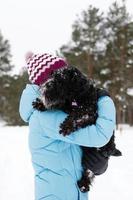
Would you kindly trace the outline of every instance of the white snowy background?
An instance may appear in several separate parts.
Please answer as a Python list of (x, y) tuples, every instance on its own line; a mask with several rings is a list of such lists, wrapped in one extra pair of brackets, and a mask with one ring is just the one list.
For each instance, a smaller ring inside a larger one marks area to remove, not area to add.
[[(30, 153), (28, 147), (28, 127), (9, 127), (3, 126), (0, 122), (0, 200), (34, 200), (34, 172), (31, 164), (31, 160)], [(118, 158), (112, 157), (110, 161), (109, 167), (106, 173), (96, 178), (90, 193), (90, 199), (95, 200), (133, 200), (133, 126), (132, 128), (128, 126), (124, 126), (121, 132), (116, 130), (116, 139), (117, 147), (123, 152), (123, 156)]]

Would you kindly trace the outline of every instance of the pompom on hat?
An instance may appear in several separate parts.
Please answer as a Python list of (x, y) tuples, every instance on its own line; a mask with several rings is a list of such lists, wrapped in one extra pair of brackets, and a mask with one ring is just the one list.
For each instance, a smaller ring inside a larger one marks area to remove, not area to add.
[(34, 84), (40, 85), (46, 81), (50, 78), (52, 72), (58, 69), (63, 68), (68, 66), (67, 62), (63, 58), (46, 53), (42, 54), (35, 54), (31, 52), (28, 52), (25, 56), (25, 58), (27, 66), (28, 73), (30, 82)]

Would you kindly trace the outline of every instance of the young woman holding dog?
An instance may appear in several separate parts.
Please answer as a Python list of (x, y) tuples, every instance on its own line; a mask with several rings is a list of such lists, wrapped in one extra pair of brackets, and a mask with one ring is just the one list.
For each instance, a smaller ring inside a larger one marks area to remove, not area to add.
[(23, 120), (29, 123), (29, 146), (32, 157), (32, 162), (35, 172), (35, 200), (88, 200), (88, 192), (84, 193), (81, 192), (78, 187), (77, 182), (80, 178), (82, 173), (82, 169), (81, 160), (82, 154), (81, 150), (80, 145), (87, 147), (101, 147), (105, 145), (110, 139), (112, 135), (115, 128), (116, 113), (114, 104), (111, 98), (107, 96), (99, 98), (98, 103), (98, 117), (95, 125), (88, 126), (77, 131), (76, 131), (70, 135), (64, 136), (60, 134), (60, 125), (64, 120), (66, 118), (67, 114), (60, 110), (49, 110), (41, 112), (33, 108), (32, 103), (41, 95), (40, 86), (45, 83), (49, 81), (51, 77), (51, 73), (56, 70), (66, 67), (69, 67), (64, 59), (59, 57), (46, 54), (41, 54), (33, 55), (27, 56), (27, 66), (29, 77), (29, 79), (32, 84), (27, 84), (27, 85), (22, 94), (20, 102), (20, 114)]

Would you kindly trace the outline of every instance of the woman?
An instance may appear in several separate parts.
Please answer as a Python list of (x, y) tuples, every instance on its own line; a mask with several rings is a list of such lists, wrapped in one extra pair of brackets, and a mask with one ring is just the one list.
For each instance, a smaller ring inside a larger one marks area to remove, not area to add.
[(88, 126), (85, 128), (80, 129), (70, 135), (64, 137), (63, 135), (59, 134), (59, 125), (63, 122), (67, 115), (67, 114), (60, 110), (50, 111), (51, 110), (42, 112), (35, 110), (32, 106), (32, 102), (40, 95), (39, 86), (49, 80), (51, 72), (60, 68), (67, 67), (68, 66), (65, 60), (61, 58), (52, 56), (48, 54), (39, 54), (35, 55), (31, 55), (28, 58), (27, 64), (29, 76), (29, 80), (30, 80), (32, 84), (28, 84), (24, 90), (21, 97), (20, 104), (20, 114), (23, 120), (29, 123), (29, 127), (30, 131), (29, 136), (29, 146), (32, 157), (32, 162), (35, 172), (35, 200), (88, 200), (88, 193), (82, 193), (77, 186), (77, 182), (80, 178), (82, 173), (81, 159), (82, 155), (80, 145), (90, 147), (99, 147), (103, 146), (108, 142), (112, 135), (115, 127), (115, 107), (113, 101), (107, 96), (99, 98), (98, 103), (98, 117), (95, 125)]

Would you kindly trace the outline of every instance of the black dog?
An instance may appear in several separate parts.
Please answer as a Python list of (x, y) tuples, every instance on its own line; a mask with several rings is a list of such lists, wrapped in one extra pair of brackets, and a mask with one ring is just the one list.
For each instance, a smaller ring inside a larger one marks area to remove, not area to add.
[[(50, 109), (59, 109), (69, 114), (64, 121), (60, 126), (60, 134), (63, 134), (65, 136), (70, 134), (80, 128), (84, 128), (88, 125), (96, 124), (95, 123), (98, 116), (97, 109), (97, 102), (99, 97), (104, 96), (109, 96), (109, 94), (104, 90), (95, 87), (93, 81), (89, 79), (76, 68), (74, 67), (70, 67), (66, 68), (60, 69), (51, 74), (51, 78), (40, 87), (41, 94), (42, 96), (33, 103), (33, 107), (41, 111), (44, 111)], [(81, 146), (83, 153), (82, 160), (83, 172), (82, 177), (77, 183), (81, 191), (85, 192), (89, 191), (92, 181), (95, 175), (99, 175), (105, 172), (108, 166), (108, 161), (111, 155), (120, 156), (121, 152), (115, 148), (114, 137), (114, 133), (109, 142), (104, 147), (98, 148), (93, 148)]]

